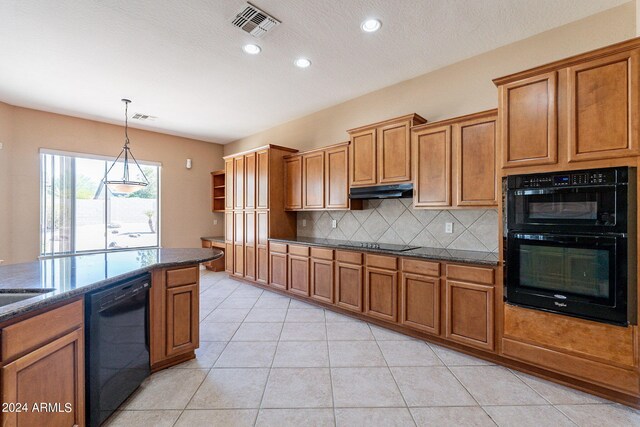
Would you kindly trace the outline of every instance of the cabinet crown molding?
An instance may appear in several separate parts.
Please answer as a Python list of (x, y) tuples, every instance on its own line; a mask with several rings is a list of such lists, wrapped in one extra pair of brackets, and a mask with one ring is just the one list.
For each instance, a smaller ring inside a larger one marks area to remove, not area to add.
[(349, 134), (369, 129), (387, 125), (388, 124), (392, 124), (396, 122), (412, 120), (416, 125), (428, 122), (427, 120), (415, 113), (406, 115), (374, 123), (347, 130)]
[(287, 147), (271, 144), (267, 144), (262, 146), (247, 150), (223, 156), (223, 159), (227, 159), (236, 157), (256, 152), (268, 149), (275, 149), (284, 151), (288, 151), (294, 153), (298, 152), (298, 150), (293, 148)]
[(475, 113), (468, 114), (452, 118), (445, 119), (433, 122), (425, 123), (417, 125), (411, 127), (411, 131), (416, 131), (459, 123), (464, 121), (476, 119), (489, 118), (496, 117), (498, 113), (498, 109), (496, 108)]

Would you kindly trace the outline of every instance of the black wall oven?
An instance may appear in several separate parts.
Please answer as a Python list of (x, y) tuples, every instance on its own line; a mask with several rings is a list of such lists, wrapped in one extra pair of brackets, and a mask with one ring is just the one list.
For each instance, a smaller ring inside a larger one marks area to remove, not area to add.
[(506, 187), (505, 300), (513, 304), (621, 325), (636, 323), (636, 200), (635, 169), (626, 167), (559, 173), (513, 176), (507, 178)]

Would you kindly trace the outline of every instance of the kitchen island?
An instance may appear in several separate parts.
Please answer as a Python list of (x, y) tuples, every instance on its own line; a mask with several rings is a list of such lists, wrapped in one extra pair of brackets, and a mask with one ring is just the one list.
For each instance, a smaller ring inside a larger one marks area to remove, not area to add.
[[(51, 258), (33, 262), (0, 267), (0, 305), (0, 345), (0, 360), (2, 403), (8, 405), (2, 413), (2, 425), (85, 425), (85, 294), (112, 286), (145, 273), (151, 273), (151, 289), (149, 295), (149, 349), (151, 370), (156, 371), (195, 357), (194, 351), (199, 345), (199, 264), (222, 257), (221, 251), (214, 249), (144, 249)], [(39, 405), (46, 405), (45, 410), (38, 411)]]

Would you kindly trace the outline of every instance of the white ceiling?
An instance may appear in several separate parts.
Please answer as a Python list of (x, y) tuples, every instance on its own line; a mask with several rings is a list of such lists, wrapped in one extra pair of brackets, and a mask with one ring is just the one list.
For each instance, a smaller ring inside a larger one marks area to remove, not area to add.
[[(628, 0), (258, 0), (252, 2), (283, 22), (258, 43), (264, 49), (259, 56), (245, 55), (241, 45), (257, 40), (231, 25), (232, 19), (245, 2), (241, 0), (1, 0), (0, 5), (0, 102), (119, 124), (124, 116), (120, 99), (127, 96), (134, 101), (129, 110), (159, 117), (156, 121), (132, 126), (214, 142), (226, 143), (338, 103), (618, 5)], [(375, 34), (364, 34), (358, 24), (367, 17), (380, 17), (384, 26)], [(296, 56), (308, 56), (314, 65), (303, 71), (292, 65)]]

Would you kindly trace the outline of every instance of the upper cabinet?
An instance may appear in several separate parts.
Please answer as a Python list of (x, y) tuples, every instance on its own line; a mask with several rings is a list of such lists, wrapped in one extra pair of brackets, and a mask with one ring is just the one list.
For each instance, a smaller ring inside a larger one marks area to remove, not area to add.
[(411, 114), (393, 119), (349, 130), (351, 140), (350, 151), (350, 187), (393, 184), (411, 181), (411, 166), (410, 131), (412, 126), (426, 123), (425, 119), (415, 114)]
[(224, 206), (225, 210), (233, 209), (234, 181), (234, 169), (233, 171), (234, 160), (231, 158), (226, 158), (225, 161), (225, 170), (224, 168), (225, 176), (225, 201)]
[(635, 39), (494, 80), (499, 92), (501, 165), (509, 174), (513, 168), (526, 168), (534, 165), (537, 172), (590, 167), (580, 162), (627, 158), (638, 156), (639, 108), (640, 88), (638, 84), (640, 49), (640, 40)]
[(350, 201), (349, 197), (348, 176), (349, 142), (338, 144), (285, 157), (285, 210), (292, 210), (337, 210), (360, 209), (362, 205), (360, 200)]
[(439, 122), (422, 125), (412, 128), (412, 142), (414, 174), (414, 204), (415, 208), (470, 207), (492, 207), (497, 205), (496, 152), (496, 126), (497, 114), (496, 110), (488, 111)]

